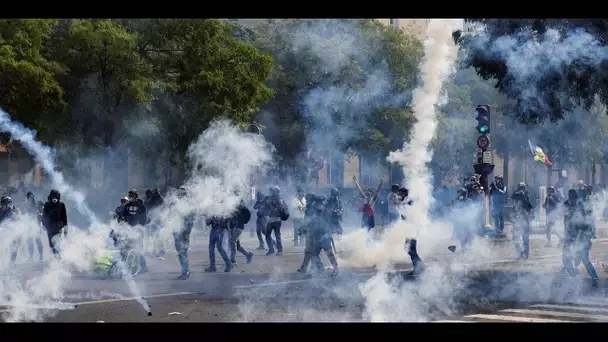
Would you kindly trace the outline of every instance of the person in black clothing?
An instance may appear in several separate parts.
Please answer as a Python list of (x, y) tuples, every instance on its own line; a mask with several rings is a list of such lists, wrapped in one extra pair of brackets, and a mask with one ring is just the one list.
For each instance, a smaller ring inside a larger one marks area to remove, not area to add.
[(236, 266), (236, 252), (239, 252), (245, 256), (248, 264), (252, 263), (253, 253), (249, 252), (243, 248), (240, 242), (240, 237), (244, 230), (245, 226), (249, 221), (251, 216), (250, 211), (242, 200), (233, 213), (229, 220), (230, 243), (230, 259), (232, 264)]
[(275, 254), (275, 247), (272, 240), (272, 234), (274, 231), (276, 244), (276, 255), (282, 255), (283, 251), (283, 247), (281, 239), (281, 227), (282, 221), (286, 221), (289, 217), (288, 209), (284, 202), (280, 196), (280, 189), (277, 185), (270, 188), (270, 195), (266, 199), (264, 207), (264, 212), (268, 219), (265, 232), (266, 242), (269, 248), (267, 256)]
[(129, 200), (128, 197), (124, 196), (120, 198), (120, 205), (115, 209), (114, 213), (114, 217), (117, 221), (119, 223), (124, 222), (124, 207)]
[(568, 193), (568, 199), (564, 204), (566, 208), (566, 214), (564, 218), (565, 228), (565, 233), (563, 247), (563, 254), (562, 259), (564, 267), (564, 271), (571, 276), (576, 276), (578, 272), (574, 261), (575, 257), (581, 260), (585, 266), (592, 281), (592, 285), (596, 288), (599, 284), (599, 278), (595, 269), (589, 258), (589, 252), (592, 246), (591, 240), (592, 238), (592, 232), (591, 227), (587, 221), (588, 217), (584, 203), (578, 197), (579, 192), (575, 189), (570, 189)]
[(41, 222), (41, 211), (39, 205), (31, 191), (26, 193), (26, 200), (23, 206), (23, 211), (24, 213), (32, 216), (36, 221), (37, 226), (34, 229), (31, 236), (28, 239), (28, 243), (29, 261), (32, 262), (34, 258), (34, 246), (36, 246), (38, 251), (39, 259), (40, 263), (44, 260), (43, 255), (43, 246), (41, 236), (41, 230), (40, 226)]
[[(124, 206), (122, 215), (125, 221), (129, 226), (134, 227), (140, 226), (144, 227), (147, 221), (147, 212), (143, 201), (139, 197), (137, 190), (133, 189), (128, 191), (128, 198), (129, 200)], [(118, 241), (122, 248), (133, 243), (140, 247), (142, 246), (142, 241), (141, 236), (139, 238), (135, 239), (125, 236), (123, 241)], [(141, 263), (141, 273), (146, 273), (148, 270), (146, 261), (144, 255), (141, 255), (139, 259)], [(135, 234), (141, 234), (139, 228)]]
[(44, 205), (42, 219), (43, 225), (46, 229), (50, 247), (53, 253), (57, 257), (61, 256), (55, 244), (57, 238), (63, 233), (64, 237), (68, 234), (67, 227), (68, 222), (67, 219), (67, 213), (65, 205), (61, 200), (60, 191), (53, 189), (49, 193), (47, 202)]
[(542, 207), (546, 210), (547, 219), (546, 226), (546, 232), (547, 242), (546, 247), (551, 247), (551, 237), (554, 233), (558, 238), (558, 248), (563, 242), (563, 236), (556, 231), (557, 222), (559, 213), (558, 206), (563, 200), (558, 192), (555, 191), (554, 187), (551, 186), (547, 188), (547, 197)]
[(336, 187), (330, 190), (330, 196), (326, 203), (326, 209), (328, 216), (327, 223), (329, 224), (330, 228), (332, 234), (342, 235), (343, 231), (341, 224), (343, 211), (339, 191)]
[(216, 268), (215, 249), (217, 249), (225, 263), (225, 272), (230, 272), (233, 266), (227, 254), (222, 245), (223, 237), (226, 232), (228, 228), (228, 219), (220, 217), (214, 216), (206, 219), (206, 224), (211, 227), (209, 238), (209, 250), (210, 266), (204, 272), (216, 272)]
[(161, 258), (165, 255), (165, 251), (160, 234), (160, 225), (158, 216), (160, 210), (164, 203), (164, 201), (157, 188), (146, 190), (146, 198), (145, 207), (149, 218), (146, 227), (146, 231), (152, 242), (156, 258)]
[(332, 245), (331, 226), (327, 223), (331, 213), (326, 210), (326, 203), (325, 198), (309, 194), (307, 197), (307, 203), (305, 215), (306, 229), (306, 244), (303, 262), (297, 272), (302, 273), (308, 273), (308, 269), (311, 259), (316, 265), (316, 271), (323, 272), (323, 266), (320, 261), (320, 252), (324, 250), (327, 255), (329, 260), (333, 267), (333, 275), (337, 275), (337, 261), (333, 252)]
[[(422, 260), (417, 252), (417, 239), (413, 238), (406, 238), (405, 243), (405, 249), (407, 253), (410, 257), (413, 265), (413, 270), (408, 274), (413, 275), (417, 275), (421, 273), (426, 267)], [(409, 197), (409, 191), (406, 187), (402, 187), (397, 191), (399, 201), (401, 202), (400, 206), (404, 206), (406, 205), (413, 206), (413, 201)], [(404, 220), (407, 218), (401, 215), (401, 219)], [(403, 212), (403, 210), (400, 211)]]
[(138, 225), (145, 226), (147, 219), (147, 213), (145, 205), (143, 201), (139, 197), (137, 190), (133, 189), (128, 191), (128, 197), (129, 201), (124, 205), (123, 214), (124, 219), (127, 224), (133, 227)]
[[(514, 204), (513, 211), (514, 215), (513, 220), (514, 225), (513, 230), (513, 241), (516, 252), (518, 256), (517, 260), (527, 260), (529, 255), (529, 237), (531, 228), (530, 224), (533, 217), (533, 206), (531, 203), (530, 196), (526, 188), (526, 183), (521, 182), (518, 187), (518, 188), (512, 196), (513, 206)], [(521, 241), (524, 249), (519, 245)]]

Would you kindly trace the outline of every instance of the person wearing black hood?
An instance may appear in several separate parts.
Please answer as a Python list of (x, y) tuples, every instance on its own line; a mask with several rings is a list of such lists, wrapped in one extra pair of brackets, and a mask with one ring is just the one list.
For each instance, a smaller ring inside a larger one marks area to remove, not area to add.
[(53, 253), (57, 257), (59, 257), (59, 251), (55, 244), (57, 238), (62, 232), (64, 237), (68, 234), (67, 227), (67, 213), (65, 205), (61, 200), (60, 192), (53, 188), (48, 196), (43, 208), (42, 221), (43, 225), (46, 229), (50, 247)]
[(40, 226), (41, 222), (41, 213), (39, 209), (39, 205), (35, 198), (33, 193), (30, 190), (26, 195), (26, 200), (22, 207), (24, 213), (32, 216), (36, 221), (36, 226), (31, 236), (28, 240), (29, 261), (32, 262), (34, 258), (34, 245), (36, 245), (38, 252), (40, 262), (43, 262), (43, 246), (41, 236), (41, 230)]
[(123, 217), (126, 223), (133, 227), (139, 225), (144, 226), (147, 222), (147, 213), (145, 205), (143, 201), (139, 197), (137, 190), (133, 189), (128, 191), (128, 197), (129, 201), (125, 205), (123, 211)]
[(243, 248), (240, 241), (240, 237), (244, 230), (245, 225), (250, 221), (251, 213), (243, 201), (241, 201), (229, 219), (229, 231), (230, 259), (233, 265), (236, 265), (236, 252), (239, 252), (245, 256), (248, 264), (252, 263), (253, 253), (249, 252)]

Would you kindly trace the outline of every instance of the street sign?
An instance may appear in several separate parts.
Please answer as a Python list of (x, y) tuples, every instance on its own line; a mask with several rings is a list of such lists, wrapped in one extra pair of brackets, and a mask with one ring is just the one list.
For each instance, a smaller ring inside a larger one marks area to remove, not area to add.
[(487, 164), (491, 164), (492, 160), (492, 156), (491, 151), (484, 151), (483, 153), (482, 162)]
[(480, 135), (477, 140), (477, 146), (482, 149), (486, 149), (490, 146), (490, 142), (488, 137), (485, 135)]

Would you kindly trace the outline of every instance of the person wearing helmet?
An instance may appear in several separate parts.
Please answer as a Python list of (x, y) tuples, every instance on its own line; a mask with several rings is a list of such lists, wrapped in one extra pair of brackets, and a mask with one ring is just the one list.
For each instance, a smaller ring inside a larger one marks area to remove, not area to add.
[(270, 194), (266, 199), (264, 206), (264, 211), (267, 217), (267, 221), (265, 233), (268, 249), (267, 256), (275, 254), (275, 245), (273, 244), (272, 237), (273, 232), (274, 232), (276, 244), (276, 255), (282, 255), (283, 251), (283, 247), (281, 239), (281, 223), (289, 218), (289, 212), (286, 205), (280, 196), (280, 188), (277, 186), (273, 186), (269, 188)]
[(123, 213), (123, 217), (126, 223), (132, 227), (140, 225), (143, 226), (147, 223), (147, 213), (145, 205), (143, 201), (139, 197), (137, 190), (131, 189), (128, 193), (128, 202), (124, 206)]
[(114, 219), (116, 219), (118, 223), (124, 222), (124, 215), (123, 217), (124, 211), (124, 207), (129, 200), (127, 196), (122, 196), (120, 199), (120, 205), (115, 209), (114, 214)]
[(52, 189), (47, 197), (47, 201), (44, 205), (42, 219), (43, 225), (46, 229), (50, 247), (53, 253), (56, 257), (60, 257), (59, 251), (56, 245), (57, 240), (63, 233), (64, 237), (68, 233), (67, 228), (68, 221), (67, 220), (67, 213), (65, 205), (61, 200), (60, 192), (56, 189)]
[(299, 186), (296, 194), (292, 200), (291, 205), (291, 210), (290, 210), (293, 221), (293, 246), (296, 247), (305, 239), (303, 227), (303, 221), (305, 212), (306, 204), (305, 191)]
[(556, 231), (558, 217), (559, 215), (559, 204), (563, 201), (560, 197), (558, 192), (556, 192), (554, 187), (550, 186), (547, 189), (547, 196), (545, 202), (543, 203), (543, 207), (546, 211), (547, 222), (546, 223), (546, 234), (547, 242), (545, 247), (551, 247), (552, 243), (551, 242), (552, 233), (556, 235), (558, 239), (558, 247), (560, 247), (563, 242), (563, 236)]
[(42, 230), (40, 226), (41, 224), (41, 213), (39, 209), (39, 205), (35, 199), (34, 195), (30, 190), (26, 194), (26, 200), (22, 206), (24, 214), (26, 214), (34, 218), (36, 222), (36, 226), (33, 231), (32, 236), (28, 238), (28, 243), (29, 261), (33, 263), (34, 257), (34, 246), (36, 246), (38, 251), (39, 259), (40, 263), (44, 261), (43, 253), (43, 246), (41, 236)]
[(389, 216), (391, 224), (397, 222), (400, 218), (399, 208), (400, 202), (398, 194), (400, 187), (398, 184), (393, 184), (391, 187), (391, 192), (388, 194), (387, 199)]
[(517, 189), (514, 193), (511, 198), (513, 202), (513, 242), (516, 252), (518, 260), (527, 260), (529, 255), (529, 238), (531, 227), (531, 221), (533, 218), (533, 212), (534, 208), (530, 199), (530, 195), (527, 190), (525, 182), (520, 182)]
[(332, 235), (341, 235), (343, 232), (341, 224), (343, 210), (339, 191), (336, 187), (330, 190), (330, 196), (326, 203), (327, 224), (329, 224), (330, 230)]

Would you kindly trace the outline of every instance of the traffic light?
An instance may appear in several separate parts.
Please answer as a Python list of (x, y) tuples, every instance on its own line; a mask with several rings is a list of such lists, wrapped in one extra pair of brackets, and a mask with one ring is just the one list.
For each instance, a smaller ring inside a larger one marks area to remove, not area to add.
[(478, 105), (476, 108), (477, 114), (476, 121), (477, 119), (478, 124), (476, 128), (477, 129), (479, 133), (485, 134), (489, 134), (490, 132), (490, 107), (487, 105)]

